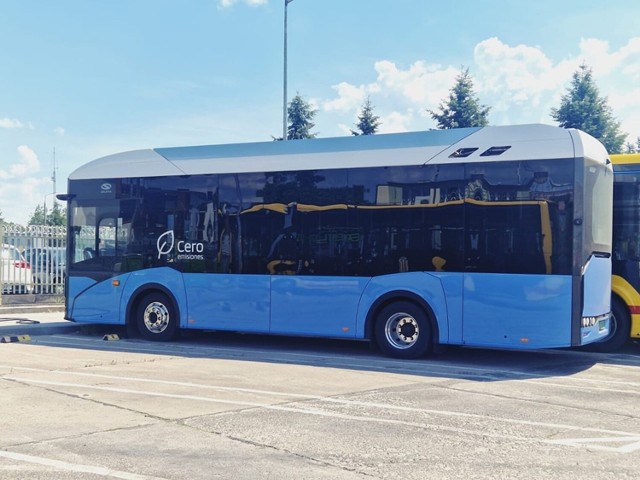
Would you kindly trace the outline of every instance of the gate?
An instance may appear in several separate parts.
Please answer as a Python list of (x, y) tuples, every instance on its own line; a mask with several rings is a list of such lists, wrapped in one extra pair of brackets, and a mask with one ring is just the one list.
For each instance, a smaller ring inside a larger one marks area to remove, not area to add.
[(2, 250), (0, 257), (0, 303), (63, 302), (66, 260), (66, 227), (54, 226), (27, 226), (0, 224), (0, 243)]

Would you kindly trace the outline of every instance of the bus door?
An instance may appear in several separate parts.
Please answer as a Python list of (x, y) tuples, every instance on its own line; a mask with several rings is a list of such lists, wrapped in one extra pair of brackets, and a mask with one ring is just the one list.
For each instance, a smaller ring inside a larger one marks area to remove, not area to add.
[[(239, 208), (229, 204), (212, 204), (207, 206), (207, 211), (217, 211), (217, 215), (205, 216), (206, 234), (203, 242), (193, 242), (194, 248), (203, 243), (203, 267), (192, 272), (187, 270), (183, 274), (189, 308), (189, 326), (193, 328), (206, 329), (235, 330), (246, 332), (269, 333), (270, 293), (270, 284), (268, 275), (250, 274), (243, 266), (243, 242)], [(199, 257), (198, 252), (188, 252), (188, 256)]]
[(68, 298), (74, 299), (68, 312), (74, 320), (82, 322), (120, 323), (119, 315), (113, 315), (113, 305), (120, 305), (122, 290), (114, 287), (108, 279), (121, 273), (122, 246), (127, 240), (127, 231), (123, 223), (123, 217), (112, 214), (105, 215), (101, 209), (94, 207), (74, 208), (75, 212), (73, 231), (73, 248), (71, 256), (70, 275), (68, 279)]

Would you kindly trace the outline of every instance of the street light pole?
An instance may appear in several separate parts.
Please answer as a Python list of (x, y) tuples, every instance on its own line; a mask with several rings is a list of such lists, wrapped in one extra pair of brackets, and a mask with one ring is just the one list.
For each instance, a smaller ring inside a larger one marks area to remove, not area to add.
[(283, 93), (283, 141), (287, 141), (287, 5), (294, 0), (284, 0), (285, 4), (284, 5), (284, 70)]

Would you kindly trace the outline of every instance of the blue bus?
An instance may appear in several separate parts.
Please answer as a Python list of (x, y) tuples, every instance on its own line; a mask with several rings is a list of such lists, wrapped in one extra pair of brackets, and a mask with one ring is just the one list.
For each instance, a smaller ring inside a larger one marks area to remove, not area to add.
[(539, 348), (580, 346), (606, 338), (609, 329), (611, 276), (612, 169), (603, 145), (581, 131), (541, 125), (518, 125), (292, 141), (150, 149), (121, 153), (94, 160), (72, 172), (68, 181), (68, 238), (66, 319), (77, 322), (134, 326), (144, 339), (165, 341), (188, 329), (322, 337), (373, 341), (385, 354), (401, 358), (420, 358), (441, 344), (499, 348)]

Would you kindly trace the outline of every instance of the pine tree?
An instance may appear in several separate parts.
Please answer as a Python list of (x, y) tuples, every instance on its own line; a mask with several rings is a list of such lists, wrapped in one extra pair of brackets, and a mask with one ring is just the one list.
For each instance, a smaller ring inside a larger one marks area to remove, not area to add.
[(308, 139), (317, 137), (317, 133), (311, 133), (311, 129), (316, 125), (312, 122), (317, 112), (317, 111), (298, 94), (290, 101), (288, 109), (288, 121), (287, 140), (300, 139)]
[(592, 75), (592, 69), (583, 63), (573, 74), (571, 84), (566, 93), (561, 98), (560, 108), (551, 108), (551, 116), (562, 128), (578, 128), (601, 141), (609, 153), (621, 153), (625, 138), (625, 134), (620, 131), (620, 123), (614, 117), (606, 97), (601, 97)]
[(454, 86), (451, 90), (447, 101), (441, 102), (439, 106), (440, 113), (431, 110), (427, 110), (431, 116), (438, 124), (438, 128), (442, 129), (446, 129), (466, 127), (480, 127), (488, 125), (488, 114), (491, 108), (485, 105), (481, 105), (476, 95), (473, 90), (473, 81), (469, 73), (469, 69), (465, 68), (456, 78), (456, 82)]
[(380, 125), (379, 116), (373, 115), (373, 107), (368, 96), (361, 109), (356, 126), (359, 131), (351, 130), (352, 135), (356, 136), (363, 135), (371, 135), (376, 133)]

